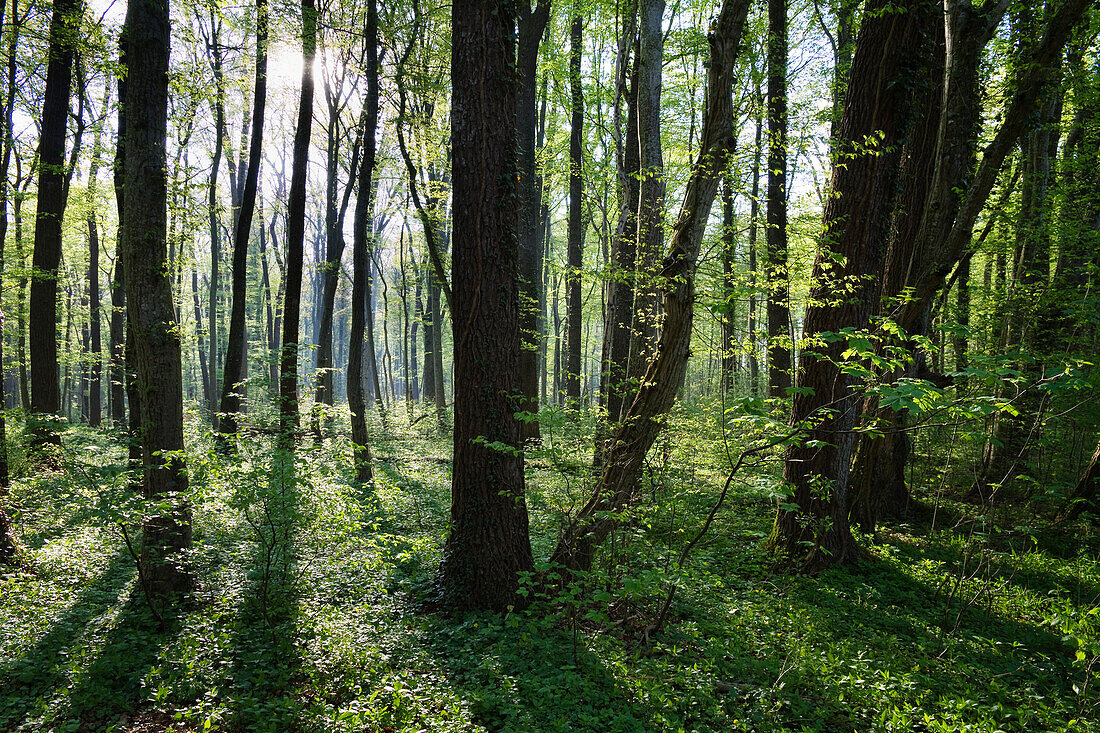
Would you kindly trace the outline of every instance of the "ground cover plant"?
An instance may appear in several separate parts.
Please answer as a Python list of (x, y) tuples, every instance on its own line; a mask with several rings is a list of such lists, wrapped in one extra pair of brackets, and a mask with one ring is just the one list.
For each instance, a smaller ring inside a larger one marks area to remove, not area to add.
[[(1045, 519), (1006, 507), (995, 516), (920, 491), (909, 520), (880, 528), (864, 560), (812, 576), (777, 573), (763, 547), (774, 516), (774, 463), (763, 462), (739, 479), (687, 563), (674, 565), (678, 552), (704, 522), (722, 485), (726, 457), (711, 410), (679, 410), (647, 473), (645, 507), (624, 518), (604, 560), (586, 575), (556, 586), (528, 578), (529, 607), (505, 613), (444, 614), (433, 602), (449, 498), (449, 446), (422, 423), (396, 426), (376, 442), (376, 478), (359, 484), (340, 439), (299, 451), (293, 461), (264, 437), (243, 441), (239, 455), (228, 459), (199, 437), (189, 455), (195, 539), (188, 561), (198, 577), (195, 593), (157, 619), (139, 589), (134, 562), (120, 527), (135, 520), (117, 509), (132, 491), (117, 435), (85, 428), (66, 430), (56, 467), (14, 481), (11, 500), (26, 559), (25, 569), (6, 571), (0, 583), (0, 731), (373, 731), (694, 730), (797, 731), (1083, 731), (1100, 729), (1097, 537), (1085, 524), (1051, 529)], [(559, 420), (546, 435), (546, 450), (527, 461), (535, 556), (546, 558), (568, 509), (584, 494), (583, 425)], [(677, 588), (663, 624), (654, 626), (672, 582)]]

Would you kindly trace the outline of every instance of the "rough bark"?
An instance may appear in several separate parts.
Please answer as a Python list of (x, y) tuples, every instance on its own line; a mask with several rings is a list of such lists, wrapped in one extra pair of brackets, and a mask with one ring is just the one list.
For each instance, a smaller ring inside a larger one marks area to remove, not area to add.
[(515, 417), (520, 345), (517, 241), (514, 202), (517, 193), (515, 128), (499, 121), (515, 119), (517, 100), (515, 79), (516, 25), (514, 4), (497, 0), (461, 0), (452, 6), (452, 100), (453, 252), (452, 261), (455, 386), (453, 479), (450, 525), (440, 570), (443, 605), (454, 610), (488, 609), (502, 611), (520, 603), (518, 574), (533, 568), (525, 498), (520, 424)]
[[(65, 166), (66, 133), (74, 53), (82, 11), (80, 0), (55, 0), (49, 27), (49, 47), (38, 153), (39, 175), (30, 298), (30, 367), (32, 412), (44, 416), (56, 416), (60, 409), (56, 303), (58, 275), (62, 244), (62, 222), (66, 205)], [(47, 424), (36, 428), (36, 441), (59, 443), (61, 439)]]
[(166, 268), (167, 212), (166, 154), (169, 44), (169, 10), (167, 0), (150, 0), (129, 5), (126, 18), (127, 76), (124, 231), (121, 254), (125, 262), (129, 322), (133, 335), (133, 352), (142, 410), (143, 487), (146, 498), (167, 500), (175, 509), (146, 518), (143, 529), (142, 578), (152, 596), (190, 591), (194, 577), (180, 566), (180, 554), (191, 545), (190, 509), (180, 495), (188, 489), (188, 479), (183, 457), (183, 415), (180, 334), (175, 318), (171, 287)]
[(581, 80), (581, 67), (583, 18), (578, 16), (573, 19), (571, 30), (570, 67), (570, 83), (571, 105), (569, 199), (568, 217), (566, 299), (567, 344), (566, 353), (566, 396), (571, 405), (579, 406), (581, 395), (581, 338), (582, 334), (581, 289), (581, 278), (583, 266), (584, 225), (582, 214), (584, 181), (583, 174), (583, 116), (584, 104)]
[(779, 507), (772, 536), (773, 550), (797, 567), (808, 571), (853, 560), (859, 553), (849, 527), (848, 477), (860, 404), (853, 377), (843, 368), (844, 352), (851, 346), (841, 332), (845, 329), (866, 329), (877, 302), (877, 280), (883, 268), (892, 210), (897, 194), (902, 144), (910, 130), (914, 114), (913, 83), (933, 20), (930, 4), (922, 0), (907, 0), (897, 12), (884, 13), (888, 0), (876, 0), (867, 8), (857, 44), (838, 140), (843, 165), (835, 167), (825, 210), (821, 253), (815, 262), (810, 299), (805, 318), (804, 335), (816, 340), (800, 354), (797, 386), (793, 399), (791, 425), (804, 431), (804, 439), (786, 450), (783, 476), (793, 495)]

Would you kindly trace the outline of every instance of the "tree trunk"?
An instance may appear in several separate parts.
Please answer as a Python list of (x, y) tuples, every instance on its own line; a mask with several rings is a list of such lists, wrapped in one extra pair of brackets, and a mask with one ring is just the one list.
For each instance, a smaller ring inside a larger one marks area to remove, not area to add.
[[(49, 27), (49, 48), (38, 153), (39, 176), (33, 262), (30, 293), (30, 340), (31, 408), (33, 413), (56, 418), (60, 410), (56, 301), (59, 264), (62, 246), (62, 222), (66, 206), (65, 173), (65, 145), (73, 60), (82, 10), (79, 0), (55, 0)], [(47, 423), (35, 426), (35, 442), (61, 443), (58, 435)]]
[[(786, 449), (784, 477), (794, 494), (779, 507), (771, 541), (776, 552), (801, 569), (809, 571), (853, 560), (859, 552), (849, 528), (848, 478), (860, 401), (853, 379), (843, 368), (845, 351), (867, 341), (857, 333), (867, 328), (876, 305), (899, 174), (902, 145), (912, 125), (915, 110), (912, 89), (921, 62), (928, 56), (923, 40), (933, 29), (933, 17), (922, 0), (908, 0), (898, 12), (885, 13), (889, 0), (876, 0), (867, 8), (857, 44), (838, 141), (838, 157), (846, 163), (835, 168), (824, 214), (823, 251), (815, 261), (811, 294), (804, 325), (804, 337), (815, 339), (814, 348), (803, 351), (799, 359), (798, 388), (794, 394), (791, 425), (805, 432), (804, 440)], [(838, 336), (846, 328), (858, 332), (847, 339)], [(867, 150), (867, 140), (880, 139), (872, 150)]]
[(701, 245), (722, 172), (726, 169), (730, 144), (731, 92), (738, 52), (750, 4), (748, 0), (725, 0), (708, 39), (710, 47), (706, 107), (702, 128), (700, 154), (691, 171), (680, 212), (673, 229), (672, 240), (660, 274), (664, 290), (664, 315), (659, 341), (636, 394), (604, 452), (600, 475), (589, 500), (561, 535), (550, 562), (572, 570), (589, 570), (599, 544), (608, 536), (616, 520), (612, 517), (633, 502), (646, 455), (653, 445), (683, 383), (689, 361), (695, 296), (695, 273)]
[(208, 297), (209, 381), (204, 387), (205, 399), (210, 411), (212, 428), (217, 429), (219, 424), (218, 407), (218, 352), (218, 300), (220, 285), (220, 263), (221, 259), (219, 199), (217, 185), (225, 135), (224, 84), (222, 65), (222, 52), (219, 36), (220, 25), (211, 12), (212, 41), (208, 45), (215, 82), (214, 110), (215, 114), (215, 144), (209, 180), (208, 208), (211, 267)]
[(129, 321), (133, 334), (135, 364), (141, 402), (145, 497), (170, 502), (174, 509), (145, 519), (141, 557), (143, 582), (154, 597), (191, 590), (194, 576), (179, 566), (182, 554), (191, 544), (190, 509), (181, 498), (189, 483), (181, 452), (184, 447), (180, 331), (175, 320), (171, 287), (166, 268), (167, 210), (166, 148), (168, 99), (169, 11), (167, 0), (150, 0), (128, 5), (126, 21), (127, 67), (124, 236), (121, 254), (125, 262)]
[[(536, 413), (539, 409), (538, 382), (538, 351), (543, 338), (542, 314), (545, 298), (542, 276), (543, 270), (543, 251), (539, 225), (541, 176), (536, 171), (537, 64), (539, 47), (549, 19), (551, 2), (541, 0), (532, 11), (528, 2), (518, 4), (518, 95), (516, 121), (516, 143), (518, 151), (518, 227), (519, 249), (520, 324), (523, 345), (519, 359), (520, 392), (525, 402), (516, 406), (522, 411)], [(522, 422), (521, 429), (523, 442), (540, 440), (540, 423), (536, 419)]]
[[(757, 312), (759, 287), (757, 246), (759, 223), (759, 203), (760, 169), (763, 146), (763, 119), (758, 115), (755, 121), (755, 131), (754, 154), (751, 175), (750, 213), (747, 249), (748, 249), (748, 275), (750, 279), (749, 288), (747, 323), (748, 344), (749, 388), (750, 395), (757, 396), (759, 387), (759, 360), (757, 348)], [(760, 91), (758, 84), (756, 92), (758, 106), (762, 103)]]
[(787, 0), (768, 0), (767, 73), (768, 171), (765, 279), (767, 291), (768, 345), (768, 396), (785, 398), (792, 381), (790, 372), (792, 364), (790, 335), (789, 275), (787, 268), (787, 138), (788, 122), (787, 85), (788, 39)]
[(499, 121), (515, 119), (517, 101), (514, 5), (496, 0), (459, 0), (452, 11), (452, 99), (453, 251), (452, 264), (455, 385), (453, 482), (450, 527), (440, 567), (444, 605), (455, 610), (491, 609), (502, 612), (519, 603), (519, 573), (533, 569), (525, 500), (521, 433), (513, 397), (519, 390), (518, 375), (520, 343), (516, 218), (510, 204), (516, 196), (516, 148), (514, 128)]
[(221, 436), (229, 437), (238, 432), (238, 416), (242, 411), (242, 397), (247, 359), (246, 315), (247, 257), (257, 194), (259, 169), (261, 164), (263, 132), (266, 102), (268, 25), (268, 11), (266, 0), (256, 0), (256, 60), (251, 139), (246, 173), (237, 213), (233, 247), (231, 312), (219, 413), (218, 429)]
[(362, 143), (362, 155), (358, 171), (358, 193), (354, 214), (352, 291), (351, 298), (351, 325), (347, 372), (347, 392), (351, 415), (352, 449), (357, 481), (369, 481), (373, 478), (372, 459), (366, 422), (366, 405), (362, 373), (368, 273), (370, 258), (371, 213), (376, 189), (373, 178), (376, 161), (376, 139), (379, 101), (377, 0), (369, 0), (367, 15), (367, 92)]
[(298, 365), (299, 325), (304, 251), (306, 188), (314, 93), (313, 64), (316, 47), (316, 12), (314, 0), (302, 0), (301, 9), (303, 31), (302, 38), (303, 63), (298, 116), (294, 140), (292, 171), (287, 213), (287, 251), (280, 363), (280, 392), (279, 396), (281, 445), (285, 448), (293, 447), (299, 424), (298, 391)]
[[(14, 142), (13, 119), (16, 84), (17, 61), (16, 50), (20, 26), (17, 0), (12, 0), (12, 12), (8, 34), (8, 46), (9, 58), (6, 77), (6, 92), (3, 110), (3, 127), (0, 131), (0, 201), (0, 283), (4, 275), (6, 240), (8, 225), (9, 169)], [(6, 388), (6, 375), (3, 368), (3, 342), (5, 321), (3, 313), (0, 309), (0, 498), (6, 496), (9, 483), (9, 465), (7, 449), (6, 410), (7, 405)], [(18, 548), (16, 544), (10, 519), (5, 512), (4, 507), (0, 503), (0, 565), (14, 562)], [(3, 19), (6, 3), (0, 0), (0, 26), (3, 26)]]
[(571, 111), (569, 195), (566, 292), (567, 354), (565, 369), (566, 373), (566, 397), (572, 406), (579, 408), (581, 393), (581, 338), (582, 320), (581, 279), (583, 267), (584, 224), (582, 216), (584, 180), (583, 175), (583, 117), (584, 103), (581, 82), (581, 69), (583, 18), (576, 15), (571, 26), (570, 74)]

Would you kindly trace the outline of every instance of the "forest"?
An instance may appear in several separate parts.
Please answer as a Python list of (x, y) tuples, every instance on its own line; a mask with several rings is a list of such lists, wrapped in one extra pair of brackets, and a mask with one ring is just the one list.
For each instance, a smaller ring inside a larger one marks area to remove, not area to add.
[(1100, 731), (1100, 295), (1100, 7), (1095, 0), (520, 0), (135, 0), (0, 0), (0, 733), (571, 731)]

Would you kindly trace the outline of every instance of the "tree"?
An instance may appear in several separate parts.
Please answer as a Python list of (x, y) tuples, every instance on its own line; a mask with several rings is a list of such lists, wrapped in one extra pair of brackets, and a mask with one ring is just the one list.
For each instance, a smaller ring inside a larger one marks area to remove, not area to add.
[(788, 342), (790, 337), (789, 274), (787, 270), (787, 168), (788, 120), (787, 87), (788, 41), (787, 0), (768, 0), (767, 73), (768, 174), (766, 218), (766, 268), (768, 339), (768, 394), (773, 397), (785, 397), (791, 384), (791, 347)]
[[(526, 402), (522, 407), (525, 411), (537, 412), (539, 408), (538, 387), (538, 352), (542, 338), (542, 315), (545, 297), (543, 283), (543, 248), (540, 234), (541, 180), (536, 171), (536, 92), (539, 48), (549, 20), (551, 5), (550, 0), (540, 0), (532, 10), (528, 0), (518, 3), (518, 46), (517, 50), (518, 84), (516, 135), (518, 154), (519, 195), (518, 218), (521, 336), (524, 345), (520, 354), (520, 386)], [(524, 441), (540, 439), (540, 425), (537, 419), (523, 422), (522, 431)]]
[(614, 515), (633, 503), (646, 456), (659, 434), (687, 373), (694, 316), (695, 274), (703, 238), (722, 173), (726, 170), (731, 140), (729, 136), (734, 72), (749, 7), (749, 0), (725, 0), (708, 36), (709, 56), (705, 113), (702, 128), (700, 153), (693, 166), (660, 275), (663, 292), (663, 317), (659, 339), (645, 370), (636, 395), (608, 441), (598, 468), (601, 473), (587, 502), (564, 530), (550, 561), (572, 570), (589, 570), (598, 547), (615, 525)]
[(450, 526), (441, 566), (443, 601), (452, 610), (491, 609), (503, 611), (518, 602), (519, 575), (533, 568), (526, 509), (520, 425), (515, 417), (520, 343), (516, 219), (512, 203), (516, 195), (515, 128), (499, 122), (515, 118), (517, 99), (515, 80), (516, 24), (514, 4), (500, 0), (459, 0), (452, 10), (452, 108), (453, 244), (452, 268), (455, 357), (454, 452)]
[(298, 116), (294, 139), (292, 170), (287, 209), (287, 246), (282, 333), (280, 359), (280, 385), (279, 396), (281, 441), (288, 447), (293, 445), (295, 432), (299, 427), (297, 365), (299, 342), (299, 321), (304, 253), (306, 190), (314, 95), (313, 65), (316, 48), (316, 12), (314, 0), (301, 0), (303, 62)]
[(141, 404), (142, 422), (143, 488), (146, 498), (171, 503), (174, 509), (145, 519), (141, 558), (142, 580), (148, 592), (155, 597), (191, 590), (194, 578), (179, 565), (181, 552), (191, 545), (190, 509), (182, 497), (189, 484), (183, 456), (183, 417), (180, 333), (175, 317), (171, 287), (166, 267), (167, 209), (166, 146), (170, 28), (168, 0), (129, 3), (126, 19), (126, 48), (127, 92), (126, 102), (124, 234), (120, 253), (125, 262), (128, 322), (133, 336), (133, 361)]
[(352, 448), (357, 481), (369, 481), (373, 475), (366, 423), (366, 403), (362, 376), (364, 331), (366, 323), (367, 271), (370, 266), (369, 247), (369, 230), (375, 190), (374, 176), (379, 99), (378, 58), (378, 25), (376, 0), (368, 0), (366, 29), (367, 89), (362, 137), (362, 153), (357, 174), (358, 180), (358, 193), (354, 214), (353, 248), (352, 311), (347, 373), (347, 394), (351, 414)]
[(236, 222), (233, 248), (232, 293), (230, 326), (226, 349), (225, 365), (220, 407), (219, 433), (229, 437), (238, 431), (237, 417), (242, 405), (243, 380), (247, 354), (246, 320), (247, 256), (258, 187), (258, 175), (260, 169), (266, 101), (268, 24), (267, 0), (256, 0), (256, 61), (251, 134), (247, 172)]
[(927, 0), (909, 0), (893, 12), (883, 12), (890, 0), (876, 0), (867, 7), (858, 39), (838, 139), (837, 160), (824, 213), (822, 249), (814, 265), (812, 295), (805, 317), (804, 334), (814, 344), (801, 352), (791, 418), (792, 426), (805, 431), (805, 440), (787, 448), (783, 475), (793, 496), (779, 508), (771, 542), (778, 553), (806, 570), (852, 560), (858, 554), (848, 523), (848, 473), (861, 401), (851, 370), (844, 367), (847, 350), (859, 350), (878, 296), (877, 279), (883, 267), (893, 204), (897, 192), (902, 146), (915, 117), (912, 88), (919, 64), (929, 55), (924, 39), (931, 36), (933, 16)]
[(582, 334), (581, 289), (581, 275), (583, 264), (584, 226), (582, 215), (582, 198), (584, 186), (583, 167), (583, 117), (584, 105), (580, 71), (582, 51), (583, 16), (577, 15), (573, 20), (571, 28), (570, 67), (570, 89), (571, 103), (569, 201), (568, 218), (568, 268), (566, 282), (567, 357), (565, 366), (566, 376), (566, 397), (574, 405), (579, 406), (581, 394), (581, 338)]
[[(34, 413), (56, 416), (60, 410), (56, 303), (58, 270), (62, 248), (62, 224), (67, 196), (65, 156), (66, 134), (73, 61), (82, 15), (81, 0), (55, 0), (49, 27), (49, 57), (41, 120), (42, 128), (39, 140), (39, 180), (30, 299), (31, 408)], [(60, 437), (48, 427), (39, 426), (37, 440), (59, 443)]]

